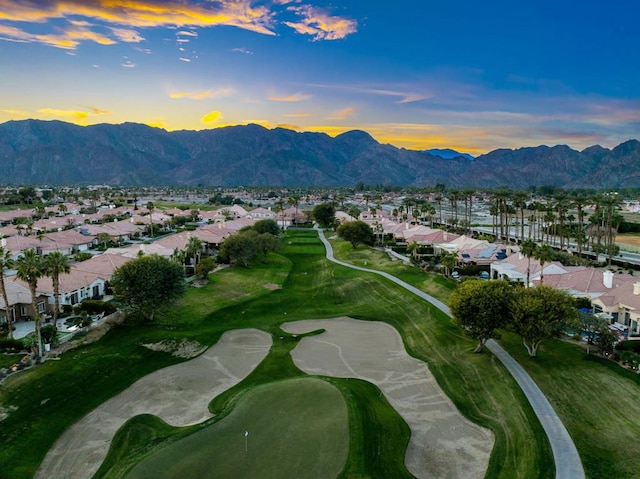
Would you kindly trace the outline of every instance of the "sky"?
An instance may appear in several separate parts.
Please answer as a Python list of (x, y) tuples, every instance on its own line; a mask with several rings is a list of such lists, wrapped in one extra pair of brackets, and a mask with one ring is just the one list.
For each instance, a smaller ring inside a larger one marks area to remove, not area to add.
[(579, 150), (597, 144), (611, 148), (640, 134), (640, 3), (636, 0), (553, 0), (520, 1), (490, 0), (344, 0), (336, 3), (319, 0), (49, 0), (0, 0), (0, 122), (25, 119), (62, 120), (82, 125), (134, 122), (170, 130), (199, 130), (249, 123), (336, 135), (353, 129), (366, 130), (378, 141), (410, 149), (451, 148), (476, 155), (499, 148), (565, 144)]

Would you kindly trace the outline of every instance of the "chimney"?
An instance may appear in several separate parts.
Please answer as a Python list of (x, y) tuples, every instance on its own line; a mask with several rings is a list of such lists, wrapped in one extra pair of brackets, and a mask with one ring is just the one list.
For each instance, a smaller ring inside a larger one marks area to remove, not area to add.
[(444, 241), (448, 241), (448, 235), (447, 231), (444, 231), (443, 235), (443, 239)]
[(634, 295), (640, 295), (640, 282), (636, 282), (634, 285), (633, 292)]
[(518, 256), (519, 260), (523, 260), (524, 258), (524, 256), (521, 251), (520, 253), (519, 251)]
[(603, 284), (606, 288), (611, 289), (613, 286), (613, 278), (614, 274), (612, 271), (606, 270), (608, 271), (603, 272)]

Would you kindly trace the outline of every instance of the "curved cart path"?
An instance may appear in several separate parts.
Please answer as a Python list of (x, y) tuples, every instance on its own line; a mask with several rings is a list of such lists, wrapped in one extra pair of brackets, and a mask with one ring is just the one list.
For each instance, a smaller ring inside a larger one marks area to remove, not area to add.
[[(564, 425), (545, 396), (525, 370), (495, 341), (489, 340), (487, 344), (488, 349), (501, 361), (518, 383), (527, 398), (544, 429), (550, 442), (554, 458), (556, 470), (556, 479), (582, 479), (586, 476), (577, 449)], [(325, 246), (327, 259), (337, 264), (354, 269), (380, 275), (399, 285), (429, 302), (448, 315), (451, 316), (448, 306), (433, 297), (388, 273), (357, 266), (335, 259), (331, 244), (326, 238), (323, 231), (318, 229), (319, 237)]]

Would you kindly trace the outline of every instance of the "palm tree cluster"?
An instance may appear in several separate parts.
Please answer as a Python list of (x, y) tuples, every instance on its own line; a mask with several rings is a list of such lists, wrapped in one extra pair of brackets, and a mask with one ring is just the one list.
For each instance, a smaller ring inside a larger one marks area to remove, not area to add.
[(39, 279), (45, 276), (51, 277), (53, 283), (54, 305), (53, 318), (54, 324), (57, 330), (57, 321), (60, 308), (59, 300), (60, 288), (60, 275), (71, 272), (68, 258), (60, 252), (53, 252), (46, 256), (38, 255), (34, 249), (25, 250), (18, 259), (14, 260), (10, 252), (0, 246), (0, 289), (5, 305), (10, 338), (12, 335), (12, 313), (9, 306), (4, 277), (4, 271), (15, 268), (17, 272), (17, 277), (28, 284), (31, 296), (31, 305), (36, 328), (37, 351), (39, 356), (43, 355), (41, 329), (42, 316), (37, 304), (37, 289)]

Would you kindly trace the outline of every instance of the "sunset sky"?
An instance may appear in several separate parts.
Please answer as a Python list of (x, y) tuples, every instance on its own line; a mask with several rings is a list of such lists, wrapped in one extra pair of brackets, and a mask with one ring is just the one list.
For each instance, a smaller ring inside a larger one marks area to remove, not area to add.
[(0, 0), (0, 122), (32, 118), (69, 121), (79, 124), (138, 122), (167, 129), (201, 129), (248, 123), (335, 134), (354, 129), (366, 130), (380, 142), (413, 149), (449, 147), (476, 154), (504, 147), (567, 144), (577, 150), (595, 144), (611, 147), (640, 135), (640, 4), (637, 0), (591, 1), (415, 0), (344, 0), (336, 3), (319, 0), (142, 0), (64, 0), (56, 1)]

